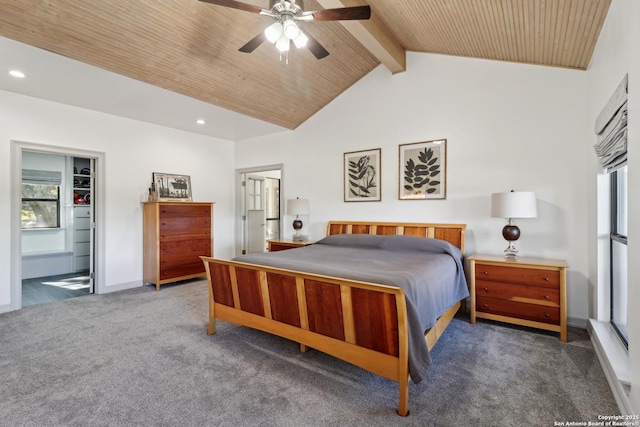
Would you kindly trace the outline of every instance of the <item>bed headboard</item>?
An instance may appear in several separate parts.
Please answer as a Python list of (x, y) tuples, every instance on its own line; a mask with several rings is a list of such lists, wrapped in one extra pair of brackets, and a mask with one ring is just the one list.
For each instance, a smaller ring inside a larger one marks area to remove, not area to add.
[(393, 222), (372, 222), (350, 221), (329, 221), (327, 228), (327, 236), (338, 234), (362, 234), (385, 235), (408, 235), (429, 238), (436, 238), (448, 241), (460, 249), (464, 256), (465, 250), (465, 238), (466, 224), (413, 223)]

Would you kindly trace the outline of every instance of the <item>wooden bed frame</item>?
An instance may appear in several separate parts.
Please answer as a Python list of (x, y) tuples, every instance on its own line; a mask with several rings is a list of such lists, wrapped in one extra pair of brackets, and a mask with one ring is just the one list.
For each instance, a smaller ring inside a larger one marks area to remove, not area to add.
[[(399, 397), (398, 414), (405, 417), (408, 413), (408, 337), (406, 304), (402, 289), (383, 285), (206, 257), (201, 257), (205, 265), (209, 287), (209, 336), (216, 333), (216, 318), (271, 333), (300, 343), (301, 352), (311, 347), (399, 383)], [(330, 221), (327, 227), (327, 235), (349, 234), (408, 235), (442, 239), (450, 242), (464, 251), (466, 224), (452, 224)], [(447, 310), (425, 335), (428, 348), (432, 348), (461, 305), (460, 300)]]

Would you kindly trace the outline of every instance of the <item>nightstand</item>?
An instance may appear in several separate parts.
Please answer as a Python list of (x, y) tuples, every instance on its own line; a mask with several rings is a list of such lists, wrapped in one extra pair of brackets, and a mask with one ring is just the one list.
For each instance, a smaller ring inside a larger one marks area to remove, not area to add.
[(514, 260), (508, 260), (501, 256), (476, 254), (468, 257), (470, 264), (471, 324), (476, 323), (476, 317), (558, 332), (562, 342), (567, 342), (566, 287), (566, 270), (568, 266), (567, 261), (541, 258), (521, 258)]
[(311, 241), (296, 241), (289, 239), (274, 239), (272, 240), (268, 240), (268, 251), (271, 252), (284, 250), (301, 247), (307, 246), (315, 243)]

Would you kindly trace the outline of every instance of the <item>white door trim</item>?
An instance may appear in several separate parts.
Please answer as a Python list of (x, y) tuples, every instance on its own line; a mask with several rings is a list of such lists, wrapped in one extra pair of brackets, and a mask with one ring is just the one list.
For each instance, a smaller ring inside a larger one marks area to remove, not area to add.
[[(284, 194), (284, 168), (283, 164), (273, 164), (275, 165), (270, 165), (248, 168), (236, 169), (236, 176), (235, 215), (234, 225), (235, 247), (235, 256), (241, 255), (243, 244), (244, 235), (243, 226), (242, 215), (244, 215), (243, 205), (244, 201), (243, 199), (244, 195), (242, 185), (242, 175), (246, 174), (277, 170), (280, 170), (280, 212), (284, 212), (283, 199), (282, 194)], [(281, 213), (281, 221), (280, 228), (282, 231), (282, 222), (284, 217)]]
[(95, 231), (94, 262), (95, 284), (95, 294), (103, 293), (105, 274), (105, 252), (104, 248), (105, 236), (104, 220), (105, 216), (105, 205), (104, 201), (105, 189), (105, 153), (65, 147), (11, 140), (11, 187), (10, 238), (11, 242), (10, 249), (11, 310), (17, 310), (22, 308), (22, 254), (21, 203), (22, 157), (23, 151), (30, 151), (79, 157), (91, 158), (95, 160), (95, 170), (97, 182), (96, 194), (92, 196), (95, 204), (94, 213), (99, 224)]

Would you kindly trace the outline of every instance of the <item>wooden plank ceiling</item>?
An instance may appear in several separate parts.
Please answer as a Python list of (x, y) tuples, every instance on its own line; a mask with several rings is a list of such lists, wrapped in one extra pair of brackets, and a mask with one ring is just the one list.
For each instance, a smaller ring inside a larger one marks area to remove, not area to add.
[[(269, 17), (192, 0), (3, 0), (0, 4), (0, 35), (246, 115), (293, 130), (381, 63), (392, 72), (401, 72), (405, 66), (405, 51), (423, 52), (580, 69), (587, 68), (611, 0), (367, 0), (305, 0), (304, 10), (370, 4), (373, 18), (369, 21), (305, 22), (300, 25), (331, 53), (327, 58), (318, 61), (307, 49), (290, 51), (287, 62), (272, 45), (265, 43), (249, 55), (237, 50), (272, 22)], [(268, 8), (268, 0), (246, 0), (250, 4)]]

